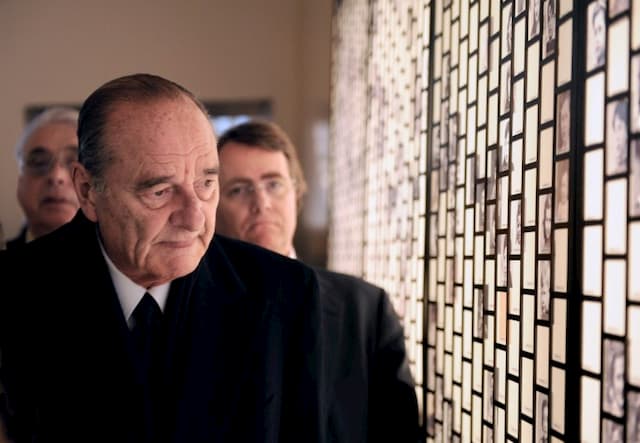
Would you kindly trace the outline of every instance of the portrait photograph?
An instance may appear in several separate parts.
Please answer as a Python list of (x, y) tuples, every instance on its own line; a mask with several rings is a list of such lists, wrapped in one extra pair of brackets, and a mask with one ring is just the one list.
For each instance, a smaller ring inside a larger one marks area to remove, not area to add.
[(476, 200), (475, 205), (476, 209), (475, 228), (475, 232), (484, 232), (485, 226), (485, 187), (484, 183), (480, 183), (476, 185)]
[(503, 115), (509, 113), (511, 109), (511, 82), (512, 78), (511, 73), (511, 62), (507, 61), (502, 65), (501, 70), (501, 78), (500, 93), (501, 97), (500, 104), (500, 115)]
[(569, 208), (569, 160), (567, 159), (556, 162), (555, 191), (555, 221), (560, 223), (568, 222)]
[(623, 99), (607, 104), (607, 111), (606, 171), (608, 175), (612, 175), (626, 172), (627, 168), (627, 159), (628, 149), (627, 138), (628, 116), (628, 104), (627, 99)]
[[(635, 133), (640, 132), (640, 55), (637, 55), (632, 58), (631, 67), (631, 114), (630, 112), (631, 131)], [(638, 8), (640, 11), (640, 6)]]
[(505, 119), (500, 121), (500, 133), (501, 135), (499, 148), (500, 152), (499, 171), (501, 172), (509, 170), (509, 165), (511, 142), (511, 132), (510, 119)]
[(507, 287), (508, 267), (507, 244), (507, 239), (505, 234), (499, 234), (497, 240), (497, 247), (498, 249), (496, 253), (497, 257), (497, 286)]
[(510, 242), (512, 254), (521, 254), (521, 234), (522, 218), (521, 201), (522, 200), (519, 199), (511, 201), (511, 219), (509, 227), (510, 231)]
[(502, 58), (503, 58), (511, 54), (513, 45), (512, 12), (512, 4), (508, 3), (503, 9), (502, 22)]
[(595, 0), (588, 6), (587, 13), (587, 69), (590, 70), (603, 66), (605, 61), (606, 36), (607, 32), (606, 25), (606, 6), (604, 0)]
[(503, 176), (499, 178), (498, 195), (498, 228), (503, 229), (507, 228), (509, 220), (508, 219), (508, 199), (509, 191), (508, 176)]
[(609, 15), (610, 17), (614, 17), (623, 12), (627, 11), (629, 8), (629, 0), (610, 0), (609, 3)]
[(543, 11), (543, 44), (542, 46), (543, 58), (547, 57), (555, 52), (556, 40), (556, 0), (544, 0)]
[(627, 395), (627, 424), (626, 429), (628, 442), (635, 442), (640, 441), (640, 392), (634, 391), (630, 391)]
[(528, 0), (528, 23), (529, 33), (528, 37), (531, 39), (539, 35), (540, 29), (540, 0)]
[(625, 356), (624, 345), (622, 341), (612, 340), (604, 340), (604, 371), (603, 400), (603, 410), (615, 416), (622, 417), (624, 410)]
[(549, 321), (550, 317), (550, 305), (551, 301), (550, 292), (550, 278), (551, 264), (549, 260), (543, 260), (538, 262), (538, 278), (537, 301), (537, 316), (538, 320)]
[(486, 246), (487, 254), (491, 255), (495, 254), (496, 248), (496, 237), (495, 208), (495, 204), (487, 205), (487, 216), (486, 220), (487, 226), (486, 232), (487, 238)]
[(491, 149), (487, 151), (487, 183), (486, 192), (487, 200), (495, 200), (496, 196), (496, 187), (497, 173), (496, 164), (497, 166), (496, 155), (497, 149)]
[(479, 288), (475, 288), (474, 293), (474, 303), (473, 310), (475, 319), (474, 320), (474, 337), (477, 338), (484, 339), (484, 310), (483, 289)]
[(630, 147), (631, 155), (631, 168), (629, 182), (629, 211), (631, 216), (640, 216), (640, 139), (633, 139)]
[(538, 235), (539, 242), (538, 243), (538, 253), (543, 254), (547, 254), (551, 252), (552, 220), (552, 203), (550, 194), (542, 194), (539, 198), (539, 212)]
[(562, 154), (570, 151), (571, 110), (571, 90), (566, 90), (558, 95), (556, 113), (556, 154)]
[(549, 414), (549, 406), (547, 393), (536, 392), (536, 407), (535, 430), (535, 443), (547, 443), (549, 440), (548, 430)]
[(624, 442), (624, 429), (622, 425), (608, 419), (603, 419), (603, 424), (602, 429), (604, 442)]

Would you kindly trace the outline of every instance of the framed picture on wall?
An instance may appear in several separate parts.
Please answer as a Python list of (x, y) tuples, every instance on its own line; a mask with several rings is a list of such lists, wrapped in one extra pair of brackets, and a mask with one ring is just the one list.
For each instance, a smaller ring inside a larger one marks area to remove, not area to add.
[(628, 104), (627, 99), (623, 99), (607, 104), (607, 135), (606, 150), (607, 154), (606, 165), (606, 173), (610, 175), (626, 172), (627, 168), (627, 156), (628, 148), (627, 139), (628, 117)]
[(603, 66), (605, 61), (606, 35), (606, 6), (603, 0), (595, 0), (588, 6), (587, 13), (587, 69), (590, 70)]

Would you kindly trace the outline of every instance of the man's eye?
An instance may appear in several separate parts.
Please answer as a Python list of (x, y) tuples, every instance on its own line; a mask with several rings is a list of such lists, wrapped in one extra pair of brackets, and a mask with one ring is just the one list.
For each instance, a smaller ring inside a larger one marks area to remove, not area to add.
[(227, 195), (232, 198), (237, 197), (243, 196), (247, 194), (247, 187), (245, 186), (234, 186), (228, 190)]
[(274, 179), (267, 181), (266, 186), (269, 192), (276, 192), (280, 191), (284, 187), (284, 183), (280, 180)]

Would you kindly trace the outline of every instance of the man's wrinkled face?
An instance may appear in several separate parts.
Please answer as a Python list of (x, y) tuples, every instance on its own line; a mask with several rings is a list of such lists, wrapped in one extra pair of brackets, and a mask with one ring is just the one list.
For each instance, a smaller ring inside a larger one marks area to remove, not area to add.
[(53, 122), (44, 125), (34, 132), (27, 140), (23, 148), (21, 160), (21, 167), (17, 189), (17, 198), (25, 214), (29, 228), (36, 237), (47, 233), (70, 221), (77, 211), (79, 206), (75, 191), (72, 184), (70, 172), (72, 163), (77, 159), (78, 149), (76, 130), (73, 124), (62, 122)]
[(295, 185), (291, 177), (287, 159), (281, 151), (271, 151), (258, 146), (250, 146), (229, 141), (220, 152), (220, 183), (221, 193), (217, 216), (217, 233), (256, 244), (284, 255), (291, 255), (293, 248), (293, 238), (296, 227), (296, 200)]
[[(98, 223), (100, 235), (106, 251), (116, 267), (137, 283), (147, 288), (170, 281), (193, 271), (203, 256), (213, 236), (215, 225), (215, 213), (218, 200), (218, 160), (215, 137), (210, 122), (195, 104), (185, 97), (174, 99), (161, 99), (145, 103), (119, 103), (110, 111), (107, 120), (104, 142), (112, 158), (106, 168), (103, 179), (104, 189), (97, 187), (80, 165), (74, 178), (81, 197), (82, 208), (88, 218)], [(89, 187), (89, 191), (84, 193), (80, 190)]]

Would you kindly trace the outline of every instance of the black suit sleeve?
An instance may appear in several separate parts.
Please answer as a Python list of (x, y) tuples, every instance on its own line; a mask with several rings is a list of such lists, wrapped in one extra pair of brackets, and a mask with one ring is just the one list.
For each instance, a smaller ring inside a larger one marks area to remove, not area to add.
[(386, 293), (381, 289), (376, 314), (377, 326), (376, 347), (371, 359), (369, 389), (370, 393), (368, 442), (372, 443), (395, 442), (418, 442), (418, 410), (414, 382), (411, 375), (406, 354), (403, 328)]

